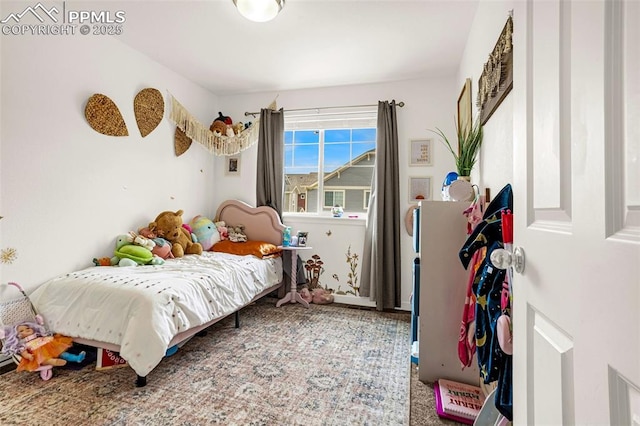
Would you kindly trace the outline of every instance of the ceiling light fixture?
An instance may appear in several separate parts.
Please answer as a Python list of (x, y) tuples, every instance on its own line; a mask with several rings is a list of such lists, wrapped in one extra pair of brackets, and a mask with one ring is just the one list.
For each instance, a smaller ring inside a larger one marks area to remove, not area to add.
[(266, 22), (275, 18), (284, 6), (286, 0), (233, 0), (234, 3), (241, 15), (250, 20), (256, 22)]

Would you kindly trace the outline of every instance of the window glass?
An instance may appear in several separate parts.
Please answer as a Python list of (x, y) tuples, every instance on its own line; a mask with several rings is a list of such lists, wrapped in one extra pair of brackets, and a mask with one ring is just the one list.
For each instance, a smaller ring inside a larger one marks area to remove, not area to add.
[(332, 207), (339, 205), (347, 212), (366, 212), (371, 190), (371, 181), (375, 165), (376, 143), (375, 112), (359, 113), (357, 120), (347, 115), (337, 118), (333, 115), (329, 118), (315, 121), (307, 116), (289, 119), (285, 116), (284, 152), (285, 176), (285, 197), (283, 211), (316, 214), (329, 214)]

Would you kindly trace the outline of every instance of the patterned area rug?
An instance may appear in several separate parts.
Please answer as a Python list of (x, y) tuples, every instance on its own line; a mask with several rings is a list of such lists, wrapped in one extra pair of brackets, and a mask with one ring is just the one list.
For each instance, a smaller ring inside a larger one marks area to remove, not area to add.
[(428, 426), (451, 425), (460, 425), (461, 423), (446, 419), (440, 418), (437, 414), (435, 400), (434, 387), (434, 383), (424, 383), (419, 380), (418, 370), (418, 366), (411, 364), (410, 391), (410, 426)]
[(294, 304), (275, 309), (275, 299), (264, 299), (241, 311), (241, 328), (235, 329), (232, 316), (211, 327), (206, 336), (194, 337), (174, 355), (165, 359), (149, 376), (147, 387), (135, 388), (135, 373), (129, 367), (97, 371), (90, 365), (78, 370), (58, 368), (50, 381), (42, 381), (36, 373), (7, 373), (0, 378), (0, 424), (39, 425), (49, 424), (142, 425), (409, 425), (409, 313), (387, 313), (329, 305), (311, 305), (310, 310)]

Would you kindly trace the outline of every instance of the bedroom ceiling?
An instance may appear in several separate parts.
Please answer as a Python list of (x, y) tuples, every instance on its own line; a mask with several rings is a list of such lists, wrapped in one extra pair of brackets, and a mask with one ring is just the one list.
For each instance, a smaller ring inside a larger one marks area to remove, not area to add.
[(479, 0), (420, 0), (406, 1), (394, 0), (380, 1), (358, 0), (288, 0), (282, 12), (272, 22), (256, 23), (244, 19), (235, 8), (232, 0), (210, 0), (204, 1), (129, 1), (89, 2), (90, 8), (96, 10), (98, 2), (107, 10), (122, 10), (127, 13), (120, 40), (165, 66), (219, 95), (384, 82), (456, 73)]

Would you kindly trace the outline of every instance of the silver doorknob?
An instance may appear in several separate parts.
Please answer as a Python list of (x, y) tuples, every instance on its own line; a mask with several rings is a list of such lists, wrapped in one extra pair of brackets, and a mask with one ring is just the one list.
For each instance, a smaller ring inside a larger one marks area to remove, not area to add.
[(525, 257), (524, 250), (520, 247), (514, 247), (513, 252), (505, 249), (497, 249), (492, 252), (490, 258), (491, 261), (494, 266), (499, 269), (505, 269), (512, 267), (517, 273), (521, 273), (524, 271), (525, 263)]

